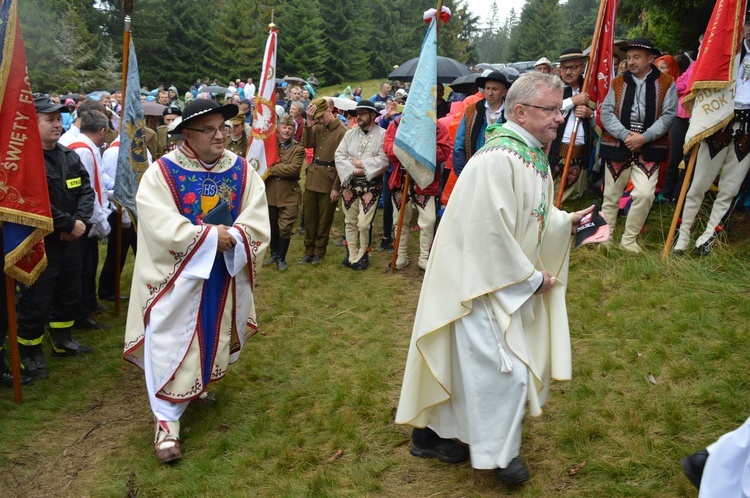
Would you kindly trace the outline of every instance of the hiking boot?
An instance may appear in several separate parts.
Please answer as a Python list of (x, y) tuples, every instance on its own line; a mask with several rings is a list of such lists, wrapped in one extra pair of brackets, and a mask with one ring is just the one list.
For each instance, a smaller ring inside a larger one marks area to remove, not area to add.
[(494, 471), (496, 477), (502, 482), (506, 484), (519, 484), (529, 480), (529, 473), (527, 468), (519, 456), (513, 458), (507, 468), (496, 468)]
[(323, 257), (318, 255), (314, 255), (310, 261), (311, 265), (316, 266), (321, 264), (323, 260)]
[(21, 358), (22, 375), (30, 377), (33, 379), (49, 378), (49, 372), (46, 368), (46, 364), (44, 359), (42, 345), (40, 344), (32, 346), (24, 346), (19, 344), (20, 360)]
[(311, 255), (304, 255), (297, 263), (298, 265), (309, 264), (313, 261), (313, 256)]
[(63, 328), (61, 329), (48, 329), (48, 333), (52, 344), (52, 356), (57, 357), (74, 356), (78, 354), (90, 354), (95, 350), (91, 347), (80, 344), (71, 337), (71, 328)]

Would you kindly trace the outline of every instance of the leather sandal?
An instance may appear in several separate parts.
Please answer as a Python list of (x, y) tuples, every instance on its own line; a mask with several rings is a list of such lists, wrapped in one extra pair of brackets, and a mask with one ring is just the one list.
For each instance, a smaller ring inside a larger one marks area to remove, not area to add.
[(167, 421), (161, 422), (155, 419), (155, 427), (156, 431), (155, 435), (154, 444), (155, 455), (158, 460), (163, 463), (170, 463), (181, 459), (181, 448), (179, 436), (179, 421)]
[(161, 441), (155, 444), (155, 455), (158, 460), (163, 463), (170, 463), (182, 459), (180, 441), (178, 437), (170, 435), (166, 435)]

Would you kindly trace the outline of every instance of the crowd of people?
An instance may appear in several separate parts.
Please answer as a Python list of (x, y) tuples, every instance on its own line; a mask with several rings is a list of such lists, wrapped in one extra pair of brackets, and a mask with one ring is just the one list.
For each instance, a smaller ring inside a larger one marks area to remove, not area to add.
[[(678, 171), (689, 114), (678, 105), (694, 64), (682, 65), (640, 37), (623, 46), (625, 69), (615, 77), (601, 109), (602, 137), (596, 136), (596, 104), (581, 90), (587, 57), (578, 46), (562, 51), (556, 64), (543, 57), (527, 75), (492, 69), (476, 78), (474, 91), (445, 98), (443, 85), (437, 85), (436, 142), (438, 167), (430, 186), (405, 188), (406, 172), (393, 145), (410, 92), (401, 82), (383, 82), (377, 94), (365, 99), (360, 86), (332, 96), (316, 96), (315, 77), (279, 88), (276, 114), (278, 159), (261, 177), (246, 158), (250, 143), (255, 85), (237, 80), (218, 92), (201, 79), (182, 98), (174, 86), (143, 91), (143, 99), (164, 105), (160, 122), (146, 133), (151, 165), (141, 180), (136, 199), (139, 221), (137, 236), (127, 212), (119, 213), (111, 199), (119, 150), (118, 126), (123, 92), (101, 93), (96, 99), (53, 94), (34, 97), (56, 230), (45, 238), (49, 264), (35, 284), (18, 290), (18, 338), (25, 385), (49, 376), (42, 343), (47, 335), (53, 356), (89, 355), (94, 349), (73, 339), (75, 328), (105, 328), (92, 316), (116, 296), (115, 276), (130, 248), (136, 254), (123, 357), (143, 369), (155, 422), (154, 453), (164, 463), (181, 459), (180, 418), (191, 401), (212, 402), (206, 386), (223, 377), (257, 327), (252, 286), (260, 265), (287, 271), (287, 254), (298, 218), (305, 252), (298, 265), (320, 265), (326, 257), (336, 206), (343, 212), (346, 253), (340, 265), (360, 272), (368, 269), (377, 209), (382, 206), (383, 233), (378, 250), (392, 250), (401, 209), (409, 221), (416, 210), (419, 235), (418, 267), (425, 272), (396, 421), (413, 426), (411, 454), (453, 463), (470, 459), (474, 468), (492, 469), (503, 483), (521, 483), (530, 477), (520, 455), (522, 422), (528, 402), (533, 416), (546, 404), (551, 379), (570, 379), (571, 359), (564, 290), (571, 237), (593, 207), (569, 214), (553, 206), (560, 189), (564, 200), (583, 196), (595, 182), (600, 163), (602, 215), (613, 234), (625, 191), (629, 198), (620, 248), (633, 254), (643, 251), (637, 240), (658, 194), (673, 202), (683, 181)], [(736, 84), (735, 119), (727, 128), (700, 143), (698, 172), (690, 184), (675, 254), (686, 251), (697, 209), (720, 170), (719, 192), (704, 232), (696, 241), (695, 254), (708, 256), (750, 167), (746, 139), (750, 117), (749, 54), (750, 26), (746, 23)], [(402, 223), (394, 271), (408, 267), (409, 226)], [(107, 257), (97, 279), (99, 243), (107, 238)], [(119, 266), (113, 228), (119, 225), (122, 235)], [(689, 461), (692, 481), (703, 466)], [(2, 385), (12, 380), (3, 360)], [(499, 227), (490, 231), (472, 228), (483, 225)], [(572, 159), (563, 178), (566, 155)]]

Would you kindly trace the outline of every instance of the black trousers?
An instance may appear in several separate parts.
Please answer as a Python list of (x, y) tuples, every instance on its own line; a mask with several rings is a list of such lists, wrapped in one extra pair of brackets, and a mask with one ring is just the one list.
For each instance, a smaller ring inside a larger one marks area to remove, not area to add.
[[(107, 252), (99, 278), (98, 285), (98, 294), (101, 299), (114, 299), (115, 295), (116, 257), (117, 242), (116, 237), (117, 212), (116, 210), (109, 216), (108, 220), (112, 229), (107, 239)], [(137, 238), (134, 226), (123, 227), (121, 231), (120, 258), (120, 273), (122, 272), (127, 256), (128, 248), (132, 248), (134, 254), (136, 253), (137, 245)]]
[(98, 251), (99, 239), (87, 237), (88, 231), (81, 239), (81, 270), (80, 277), (81, 281), (80, 294), (79, 314), (76, 319), (85, 319), (97, 309), (98, 305), (96, 294), (96, 275), (98, 267), (99, 257)]
[(393, 208), (391, 200), (391, 191), (389, 185), (389, 180), (392, 173), (387, 169), (383, 176), (383, 183), (381, 196), (383, 200), (383, 238), (389, 240), (393, 239)]
[(17, 315), (19, 344), (31, 346), (42, 342), (45, 326), (48, 322), (72, 323), (80, 314), (82, 247), (84, 240), (80, 239), (70, 242), (48, 242), (50, 238), (60, 236), (57, 232), (45, 238), (45, 245), (48, 262), (46, 269), (30, 287), (23, 286), (18, 294)]
[(669, 152), (669, 159), (664, 184), (662, 190), (662, 195), (669, 199), (675, 199), (679, 196), (682, 185), (684, 172), (682, 174), (678, 168), (680, 163), (685, 156), (683, 152), (683, 147), (686, 135), (689, 125), (689, 119), (685, 118), (676, 118), (669, 132), (670, 147)]

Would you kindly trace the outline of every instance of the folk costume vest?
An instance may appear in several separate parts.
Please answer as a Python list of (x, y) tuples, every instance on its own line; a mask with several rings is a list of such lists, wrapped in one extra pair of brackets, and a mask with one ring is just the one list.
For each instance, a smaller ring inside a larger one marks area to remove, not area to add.
[[(565, 122), (558, 127), (557, 136), (550, 146), (549, 157), (550, 164), (555, 165), (566, 158), (560, 156), (559, 151), (568, 121), (569, 120), (575, 120), (574, 107), (567, 117)], [(591, 121), (583, 119), (578, 122), (583, 125), (585, 143), (584, 144), (584, 153), (582, 159), (582, 163), (584, 167), (588, 167), (592, 146)], [(563, 100), (573, 97), (573, 88), (567, 85), (564, 87)], [(583, 80), (581, 77), (580, 85), (582, 86)]]
[[(643, 116), (642, 131), (647, 130), (662, 114), (663, 103), (667, 92), (673, 81), (669, 75), (660, 72), (654, 65), (646, 78), (645, 86), (646, 96), (646, 108)], [(612, 87), (615, 94), (615, 115), (625, 128), (632, 130), (630, 114), (634, 103), (636, 86), (631, 73), (627, 72), (613, 80)], [(629, 159), (629, 151), (622, 141), (617, 139), (605, 130), (602, 137), (600, 153), (603, 158), (616, 162), (623, 162)], [(644, 145), (641, 149), (644, 161), (651, 162), (662, 162), (668, 159), (668, 133), (661, 137)]]

